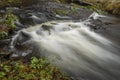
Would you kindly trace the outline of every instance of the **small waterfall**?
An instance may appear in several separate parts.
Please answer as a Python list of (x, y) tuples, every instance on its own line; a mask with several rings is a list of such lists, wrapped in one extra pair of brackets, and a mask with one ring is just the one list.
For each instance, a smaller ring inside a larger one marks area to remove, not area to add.
[(31, 27), (26, 29), (21, 30), (17, 36), (16, 39), (13, 40), (12, 45), (16, 43), (17, 41), (20, 42), (21, 45), (30, 44), (33, 46), (37, 53), (33, 53), (40, 56), (48, 58), (51, 62), (52, 63), (59, 67), (61, 70), (67, 73), (73, 77), (73, 79), (78, 80), (120, 80), (120, 59), (119, 52), (115, 47), (116, 44), (112, 43), (111, 41), (100, 35), (90, 30), (90, 28), (86, 25), (88, 21), (86, 22), (74, 22), (52, 21), (54, 22), (49, 22), (34, 26)]

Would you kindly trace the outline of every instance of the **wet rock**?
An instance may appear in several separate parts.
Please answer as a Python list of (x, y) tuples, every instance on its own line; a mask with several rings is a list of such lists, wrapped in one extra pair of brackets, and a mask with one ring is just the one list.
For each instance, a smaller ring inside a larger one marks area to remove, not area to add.
[(0, 40), (0, 45), (5, 44), (9, 44), (11, 40), (12, 39), (3, 39), (5, 40)]
[(8, 52), (3, 52), (5, 51), (1, 52), (0, 51), (0, 56), (4, 56), (2, 57), (10, 58), (8, 57), (12, 54)]
[(101, 20), (92, 20), (88, 21), (91, 23), (88, 25), (92, 30), (97, 30), (97, 31), (101, 30), (105, 30), (106, 29), (106, 25), (104, 23), (103, 24)]
[(73, 20), (82, 20), (83, 21), (87, 19), (93, 12), (92, 10), (80, 8), (80, 9), (77, 10), (77, 12), (70, 12), (69, 16), (72, 17)]
[[(13, 12), (16, 16), (17, 15), (20, 21), (20, 23), (21, 23), (27, 27), (31, 25), (39, 24), (47, 21), (54, 20), (65, 20), (63, 19), (68, 20), (81, 20), (79, 19), (84, 20), (88, 19), (87, 18), (93, 11), (87, 9), (83, 9), (79, 8), (81, 9), (76, 9), (76, 11), (71, 11), (68, 7), (68, 5), (64, 4), (56, 3), (48, 2), (47, 6), (44, 6), (44, 9), (43, 6), (44, 5), (39, 5), (39, 2), (37, 5), (33, 5), (28, 7), (26, 7), (22, 9), (14, 9)], [(58, 16), (57, 14), (57, 17), (55, 11), (54, 13), (55, 10), (68, 11), (67, 17), (65, 14), (61, 16)], [(17, 24), (18, 26), (22, 26), (23, 25)]]
[(56, 18), (62, 20), (70, 20), (71, 18), (67, 16), (64, 16), (56, 15)]
[(83, 0), (70, 0), (70, 1), (80, 5), (87, 6), (93, 5), (92, 4), (87, 2)]
[(38, 13), (40, 12), (36, 13), (38, 12), (34, 13), (30, 13), (22, 14), (19, 15), (20, 21), (23, 25), (33, 25), (42, 23), (46, 21), (47, 21), (47, 20), (46, 16), (42, 13)]
[(24, 25), (34, 25), (32, 24), (36, 25), (35, 24), (32, 18), (29, 18), (33, 15), (24, 14), (20, 14), (19, 18), (21, 23)]
[(5, 40), (0, 40), (0, 56), (2, 56), (7, 58), (11, 55), (11, 51), (10, 53), (8, 49), (8, 45), (9, 45), (11, 40), (9, 39), (3, 39)]
[(14, 45), (18, 44), (21, 45), (28, 41), (31, 37), (32, 36), (28, 35), (30, 34), (24, 31), (20, 31), (22, 32), (18, 32), (20, 33), (16, 36), (19, 36), (15, 38), (15, 43), (13, 43), (13, 45), (16, 44)]
[(48, 30), (48, 31), (53, 27), (50, 25), (46, 25), (44, 24), (40, 27), (44, 30)]
[(31, 17), (34, 21), (36, 24), (42, 23), (47, 21), (47, 17), (42, 13), (38, 12), (34, 13), (31, 13), (32, 16)]
[[(35, 7), (31, 6), (32, 7), (28, 7), (23, 9), (15, 9), (13, 10), (13, 14), (14, 14), (18, 17), (19, 21), (19, 24), (17, 21), (16, 25), (23, 27), (23, 25), (26, 26), (28, 26), (42, 23), (47, 21), (47, 17), (46, 17), (45, 13), (41, 13), (41, 11), (37, 10), (39, 11), (35, 11), (36, 9)], [(40, 8), (38, 7), (37, 7), (38, 10)], [(21, 24), (20, 25), (20, 23), (21, 23)]]
[(22, 1), (22, 6), (30, 6), (34, 4), (37, 4), (39, 0), (22, 0), (21, 3)]
[(52, 20), (56, 20), (55, 14), (56, 15), (55, 13), (46, 12), (44, 13), (49, 21)]
[(15, 24), (16, 26), (16, 30), (19, 30), (25, 27), (22, 23), (21, 24), (19, 20), (16, 20)]

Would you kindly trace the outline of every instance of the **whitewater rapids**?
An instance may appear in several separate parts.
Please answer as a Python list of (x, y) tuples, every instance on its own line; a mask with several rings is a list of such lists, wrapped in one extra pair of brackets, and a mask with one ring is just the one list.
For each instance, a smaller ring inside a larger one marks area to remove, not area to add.
[(69, 22), (63, 21), (51, 21), (53, 22), (49, 22), (34, 26), (31, 27), (26, 29), (21, 30), (15, 37), (12, 43), (11, 42), (11, 46), (15, 47), (15, 44), (18, 42), (22, 45), (32, 44), (30, 45), (35, 47), (36, 53), (35, 53), (37, 56), (44, 57), (48, 58), (51, 62), (52, 63), (59, 67), (60, 69), (68, 74), (75, 80), (120, 80), (120, 53), (118, 49), (117, 51), (116, 44), (104, 37), (96, 33), (89, 28), (85, 21), (81, 22), (77, 22), (67, 21)]

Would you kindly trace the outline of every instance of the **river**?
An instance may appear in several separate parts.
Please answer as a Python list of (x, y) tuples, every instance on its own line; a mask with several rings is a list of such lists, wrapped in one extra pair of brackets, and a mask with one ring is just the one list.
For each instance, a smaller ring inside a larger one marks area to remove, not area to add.
[[(16, 51), (16, 54), (13, 54), (13, 56), (18, 55), (26, 56), (34, 53), (35, 56), (48, 58), (47, 59), (53, 64), (57, 66), (64, 72), (68, 74), (75, 80), (120, 80), (120, 47), (119, 43), (120, 39), (120, 35), (119, 30), (120, 32), (119, 22), (116, 18), (100, 15), (93, 13), (87, 20), (83, 21), (76, 22), (68, 20), (69, 21), (63, 21), (65, 20), (59, 21), (52, 21), (44, 23), (29, 27), (30, 28), (20, 30), (13, 38), (13, 39), (10, 46), (12, 50)], [(112, 26), (110, 25), (105, 31), (97, 32), (91, 29), (89, 26), (91, 24), (90, 20), (92, 20), (93, 18), (94, 20), (99, 19), (104, 22), (113, 24)], [(24, 45), (31, 46), (32, 46), (33, 51), (32, 52), (26, 51), (21, 52), (17, 51), (18, 50), (16, 47), (17, 44), (24, 47)]]

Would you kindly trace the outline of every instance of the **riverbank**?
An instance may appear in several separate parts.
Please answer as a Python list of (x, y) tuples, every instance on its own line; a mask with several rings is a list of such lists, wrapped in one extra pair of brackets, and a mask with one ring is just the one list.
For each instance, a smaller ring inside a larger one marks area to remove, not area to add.
[(119, 16), (120, 16), (120, 0), (83, 0), (85, 1), (92, 4), (96, 5), (100, 5), (102, 9), (106, 10), (107, 11), (112, 14)]

